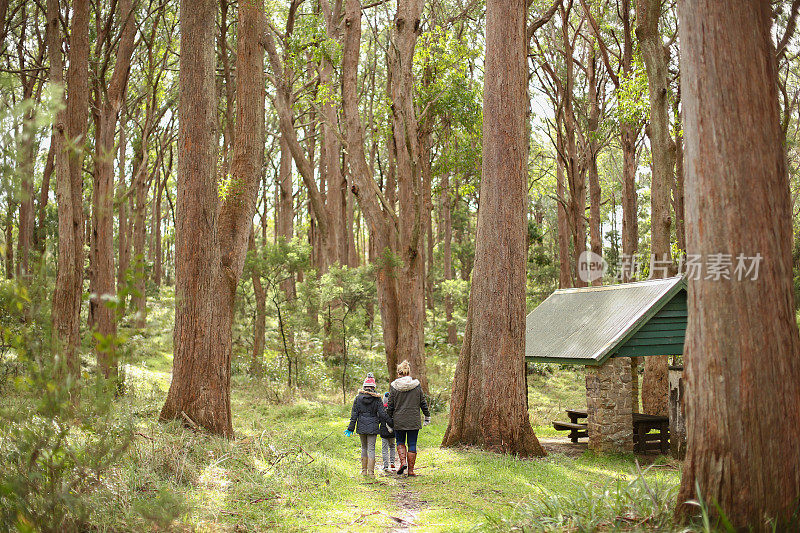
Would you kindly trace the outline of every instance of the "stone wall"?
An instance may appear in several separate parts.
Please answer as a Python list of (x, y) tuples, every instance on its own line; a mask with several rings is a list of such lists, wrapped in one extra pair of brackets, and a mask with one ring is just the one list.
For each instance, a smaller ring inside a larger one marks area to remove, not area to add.
[(586, 372), (589, 448), (597, 452), (633, 452), (632, 388), (631, 358), (619, 357), (610, 359), (601, 366), (586, 366)]

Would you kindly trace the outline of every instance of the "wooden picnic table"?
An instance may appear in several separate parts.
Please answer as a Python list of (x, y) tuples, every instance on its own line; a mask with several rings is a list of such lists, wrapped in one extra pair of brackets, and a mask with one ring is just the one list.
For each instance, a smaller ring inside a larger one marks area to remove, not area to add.
[(669, 418), (666, 416), (633, 413), (634, 435), (634, 452), (639, 453), (647, 453), (651, 451), (659, 452), (662, 454), (668, 454), (670, 449), (669, 440)]
[(567, 409), (566, 412), (572, 423), (578, 423), (578, 420), (581, 419), (588, 418), (588, 414), (587, 410), (573, 409)]
[[(667, 416), (662, 416), (633, 413), (633, 429), (634, 453), (644, 453), (655, 451), (665, 454), (669, 453), (669, 420)], [(569, 436), (573, 442), (578, 442), (578, 439), (588, 437), (588, 424), (579, 421), (589, 417), (586, 409), (567, 409), (566, 413), (571, 422), (552, 422), (556, 430), (570, 430)]]

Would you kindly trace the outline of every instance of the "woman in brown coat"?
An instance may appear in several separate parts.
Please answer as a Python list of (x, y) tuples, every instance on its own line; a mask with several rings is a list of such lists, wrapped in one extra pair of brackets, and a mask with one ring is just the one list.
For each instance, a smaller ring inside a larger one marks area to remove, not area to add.
[(420, 409), (424, 415), (424, 425), (428, 425), (430, 421), (430, 412), (419, 381), (410, 376), (411, 369), (409, 362), (405, 360), (397, 366), (398, 378), (391, 383), (388, 405), (388, 415), (393, 421), (400, 467), (397, 472), (401, 476), (407, 468), (409, 476), (415, 476), (414, 467), (417, 454), (417, 440), (419, 431), (423, 426), (420, 415)]

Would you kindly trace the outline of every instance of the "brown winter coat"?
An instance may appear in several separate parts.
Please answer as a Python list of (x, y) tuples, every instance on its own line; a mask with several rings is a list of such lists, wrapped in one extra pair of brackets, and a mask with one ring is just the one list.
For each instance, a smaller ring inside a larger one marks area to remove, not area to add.
[(420, 415), (420, 409), (424, 414), (426, 418), (430, 418), (430, 412), (424, 395), (418, 380), (406, 376), (394, 380), (391, 384), (388, 405), (388, 414), (394, 423), (393, 429), (406, 431), (411, 430), (418, 430), (422, 428), (422, 423)]

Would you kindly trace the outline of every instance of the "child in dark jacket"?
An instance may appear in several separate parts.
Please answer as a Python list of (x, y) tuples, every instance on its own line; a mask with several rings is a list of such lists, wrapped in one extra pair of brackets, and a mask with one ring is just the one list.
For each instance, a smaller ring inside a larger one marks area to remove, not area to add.
[[(382, 449), (383, 469), (385, 473), (387, 473), (394, 470), (395, 456), (396, 452), (395, 447), (395, 439), (393, 431), (389, 424), (381, 423), (379, 427), (380, 433), (382, 440)], [(388, 406), (389, 394), (388, 392), (383, 395), (383, 404), (385, 410)]]
[(361, 443), (362, 475), (374, 476), (375, 458), (375, 446), (380, 424), (385, 422), (391, 430), (391, 422), (384, 408), (380, 395), (375, 392), (376, 384), (373, 374), (369, 373), (363, 383), (362, 389), (354, 400), (352, 408), (350, 422), (344, 435), (351, 436), (354, 430), (360, 435)]

